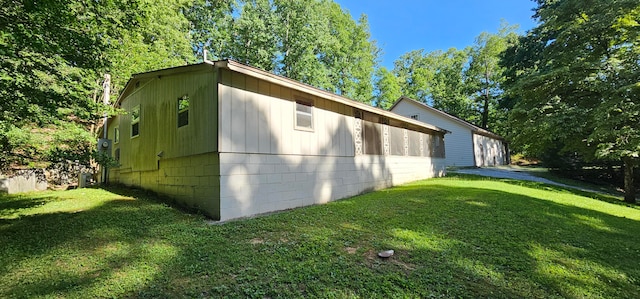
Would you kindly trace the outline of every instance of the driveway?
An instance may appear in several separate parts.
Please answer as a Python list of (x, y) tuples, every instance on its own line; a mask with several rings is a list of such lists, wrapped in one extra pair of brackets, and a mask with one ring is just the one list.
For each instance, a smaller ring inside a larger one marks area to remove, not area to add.
[(476, 175), (489, 177), (510, 179), (531, 181), (564, 187), (576, 189), (584, 191), (594, 192), (598, 192), (600, 191), (591, 190), (559, 183), (551, 180), (535, 176), (526, 171), (511, 167), (507, 166), (500, 166), (502, 167), (480, 168), (467, 168), (454, 170), (450, 170), (449, 172), (456, 173)]
[(601, 191), (559, 183), (554, 181), (536, 176), (525, 170), (520, 169), (516, 166), (497, 166), (499, 167), (479, 168), (470, 168), (451, 170), (447, 171), (453, 173), (469, 174), (489, 177), (510, 179), (531, 181), (575, 189), (577, 190), (614, 196), (622, 198), (619, 194), (613, 194)]

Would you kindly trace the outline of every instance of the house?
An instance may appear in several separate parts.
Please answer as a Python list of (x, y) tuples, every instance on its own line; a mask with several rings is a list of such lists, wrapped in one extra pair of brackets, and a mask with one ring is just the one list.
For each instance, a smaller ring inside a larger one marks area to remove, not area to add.
[(401, 97), (390, 109), (392, 112), (417, 120), (437, 126), (451, 132), (447, 137), (447, 141), (445, 146), (447, 166), (465, 167), (472, 166), (481, 167), (488, 166), (505, 165), (510, 163), (508, 144), (504, 138), (496, 134), (420, 102), (414, 100), (407, 97)]
[(120, 165), (108, 170), (108, 181), (150, 190), (172, 198), (184, 205), (198, 209), (213, 219), (224, 220), (327, 202), (415, 180), (445, 175), (444, 140), (446, 130), (367, 105), (279, 76), (230, 60), (222, 60), (153, 71), (132, 76), (115, 104), (127, 113), (109, 118), (107, 131), (110, 151)]

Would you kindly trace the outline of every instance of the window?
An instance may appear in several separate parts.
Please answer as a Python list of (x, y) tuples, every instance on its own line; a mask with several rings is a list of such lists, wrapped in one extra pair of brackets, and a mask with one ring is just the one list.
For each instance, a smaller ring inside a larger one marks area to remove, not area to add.
[(420, 119), (418, 118), (420, 117), (416, 114), (417, 115), (410, 115), (410, 118), (416, 120)]
[(178, 98), (177, 106), (178, 104), (178, 115), (177, 119), (178, 127), (180, 127), (188, 125), (189, 121), (189, 111), (190, 99), (188, 95), (183, 95), (185, 96)]
[(120, 162), (120, 148), (116, 148), (114, 154), (114, 159), (118, 162)]
[(313, 104), (309, 102), (300, 101), (296, 101), (295, 124), (296, 129), (313, 130)]
[(133, 108), (131, 114), (131, 137), (134, 137), (139, 135), (139, 131), (140, 111), (140, 106), (138, 105)]
[(114, 130), (114, 144), (117, 144), (119, 141), (120, 132), (119, 131), (119, 127), (115, 127)]

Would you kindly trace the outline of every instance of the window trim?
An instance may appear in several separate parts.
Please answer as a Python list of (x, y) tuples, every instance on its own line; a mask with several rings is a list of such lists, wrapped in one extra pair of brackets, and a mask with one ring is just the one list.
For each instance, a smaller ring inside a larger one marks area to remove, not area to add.
[[(131, 131), (131, 138), (139, 137), (140, 133), (140, 125), (141, 113), (141, 109), (140, 105), (135, 105), (137, 106), (134, 106), (131, 112), (131, 127), (130, 125)], [(136, 135), (133, 135), (133, 127), (136, 123), (138, 126), (138, 131)], [(138, 116), (137, 119), (134, 120), (134, 113), (137, 109)]]
[(117, 144), (118, 144), (120, 139), (120, 133), (119, 126), (115, 126), (114, 129), (114, 142), (112, 143)]
[[(177, 116), (176, 114), (177, 119), (176, 120), (177, 128), (188, 126), (190, 121), (190, 115), (189, 111), (191, 98), (186, 94), (177, 99)], [(187, 116), (186, 123), (181, 125), (180, 122), (180, 115), (185, 111)], [(187, 101), (188, 104), (187, 107), (188, 108), (180, 109), (180, 105), (181, 101)]]
[[(315, 128), (315, 108), (314, 104), (312, 100), (298, 99), (294, 101), (295, 106), (294, 113), (294, 129), (304, 131), (310, 132), (314, 132)], [(298, 115), (301, 114), (310, 117), (310, 127), (302, 126), (298, 126)], [(311, 112), (301, 111), (298, 110), (299, 105), (309, 107)]]

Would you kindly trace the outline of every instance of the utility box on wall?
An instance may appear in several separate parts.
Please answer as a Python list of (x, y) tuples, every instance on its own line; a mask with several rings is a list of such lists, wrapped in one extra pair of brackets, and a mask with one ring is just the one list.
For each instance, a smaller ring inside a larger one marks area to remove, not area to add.
[[(97, 150), (99, 154), (104, 155), (107, 157), (112, 157), (112, 142), (110, 139), (100, 138), (99, 140), (98, 138)], [(103, 183), (107, 183), (108, 181), (108, 170), (104, 167), (102, 167), (100, 182)]]
[(112, 141), (110, 139), (106, 139), (100, 138), (98, 141), (97, 148), (98, 152), (104, 153), (108, 155), (109, 156), (111, 156)]

